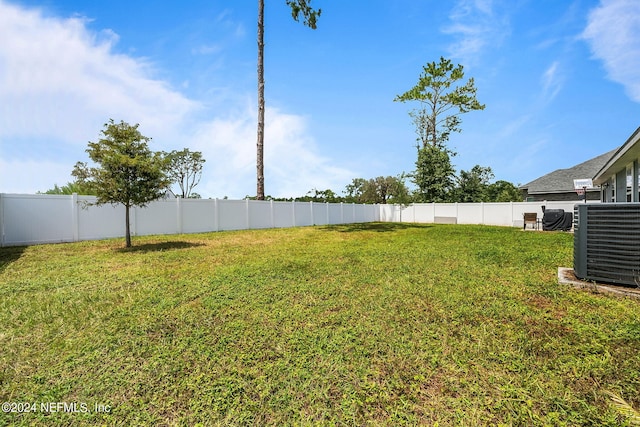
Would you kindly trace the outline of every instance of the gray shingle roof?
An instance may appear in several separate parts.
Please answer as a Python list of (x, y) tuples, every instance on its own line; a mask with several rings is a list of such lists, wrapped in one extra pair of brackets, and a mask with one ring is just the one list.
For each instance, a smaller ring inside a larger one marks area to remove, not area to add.
[(573, 179), (593, 178), (598, 171), (602, 168), (618, 149), (617, 148), (599, 156), (569, 168), (565, 169), (559, 169), (534, 180), (521, 186), (520, 189), (527, 190), (528, 194), (556, 193), (573, 192), (574, 188)]

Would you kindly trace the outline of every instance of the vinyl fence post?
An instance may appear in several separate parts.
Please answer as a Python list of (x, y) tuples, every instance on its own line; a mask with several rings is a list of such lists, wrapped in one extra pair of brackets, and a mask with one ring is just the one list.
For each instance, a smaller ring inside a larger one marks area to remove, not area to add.
[(182, 222), (182, 205), (181, 198), (176, 196), (177, 221), (177, 234), (182, 234), (183, 227)]
[(456, 224), (460, 223), (459, 222), (459, 206), (458, 202), (455, 202), (455, 210)]
[(270, 222), (271, 228), (275, 228), (275, 223), (274, 206), (274, 201), (272, 200), (270, 200)]
[(78, 209), (78, 196), (76, 192), (71, 195), (71, 199), (72, 231), (73, 241), (75, 242), (79, 241), (79, 232)]
[(251, 229), (250, 224), (250, 216), (249, 209), (250, 211), (249, 204), (249, 198), (245, 199), (245, 206), (246, 224), (246, 229)]
[(295, 200), (292, 200), (292, 221), (293, 225), (291, 226), (295, 227), (296, 226), (295, 203), (296, 203)]
[(5, 239), (4, 226), (4, 194), (0, 192), (0, 247), (4, 246)]
[(326, 202), (326, 223), (329, 224), (330, 224), (329, 213), (330, 215), (330, 209), (329, 202)]
[(512, 227), (514, 224), (514, 210), (513, 201), (510, 201), (510, 212), (511, 216), (510, 221)]
[(315, 221), (313, 205), (313, 201), (310, 201), (310, 214), (312, 226), (316, 224)]
[(344, 206), (343, 202), (340, 202), (340, 223), (343, 224), (344, 224)]
[(218, 198), (215, 198), (214, 201), (214, 231), (219, 231), (219, 211)]
[(436, 203), (434, 202), (432, 202), (432, 207), (433, 217), (432, 222), (435, 223), (436, 209)]

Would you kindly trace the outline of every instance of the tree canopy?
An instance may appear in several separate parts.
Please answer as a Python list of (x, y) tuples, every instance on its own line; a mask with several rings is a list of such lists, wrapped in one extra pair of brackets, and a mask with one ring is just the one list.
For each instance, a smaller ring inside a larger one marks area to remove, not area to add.
[(411, 175), (413, 182), (419, 187), (415, 193), (417, 202), (444, 202), (449, 201), (450, 195), (455, 185), (455, 171), (451, 163), (449, 153), (445, 150), (433, 145), (428, 145), (418, 150), (418, 158), (416, 162), (416, 169)]
[(179, 192), (169, 189), (174, 196), (184, 198), (189, 198), (193, 195), (198, 194), (192, 192), (200, 181), (204, 164), (206, 160), (203, 158), (202, 153), (197, 151), (193, 152), (186, 148), (180, 151), (174, 150), (169, 153), (163, 153), (166, 164), (166, 174), (172, 184), (177, 184), (180, 190)]
[(129, 212), (132, 206), (146, 206), (149, 202), (161, 198), (165, 193), (170, 182), (164, 171), (165, 164), (162, 154), (153, 152), (148, 148), (148, 143), (151, 139), (141, 134), (138, 129), (139, 125), (131, 125), (123, 121), (116, 123), (111, 118), (101, 132), (103, 137), (96, 142), (89, 142), (86, 152), (95, 165), (91, 167), (84, 162), (77, 162), (71, 175), (84, 185), (89, 185), (95, 192), (97, 199), (96, 204), (121, 204), (125, 206), (126, 246), (131, 247)]
[(456, 201), (465, 203), (466, 202), (472, 203), (477, 202), (489, 201), (487, 192), (490, 180), (494, 179), (494, 175), (490, 167), (483, 167), (479, 165), (475, 165), (470, 171), (461, 170), (458, 179), (457, 177), (458, 184), (456, 190)]
[(322, 11), (321, 9), (314, 10), (311, 6), (311, 0), (286, 0), (286, 4), (291, 7), (292, 16), (294, 20), (298, 21), (302, 15), (304, 25), (312, 29), (317, 29), (317, 18), (321, 15)]
[(346, 186), (345, 193), (346, 195), (345, 200), (352, 203), (403, 204), (410, 202), (410, 193), (404, 181), (405, 179), (404, 174), (396, 177), (390, 176), (380, 176), (368, 180), (361, 178), (353, 179), (351, 183)]
[(416, 128), (418, 148), (423, 148), (429, 145), (445, 150), (451, 132), (460, 132), (461, 115), (473, 110), (481, 110), (486, 107), (476, 99), (477, 90), (472, 77), (463, 85), (451, 87), (458, 81), (464, 78), (463, 65), (454, 66), (450, 60), (441, 57), (439, 63), (431, 62), (424, 66), (417, 84), (406, 92), (395, 97), (394, 101), (405, 102), (418, 101), (421, 106), (410, 113)]
[(87, 183), (82, 183), (75, 181), (73, 182), (69, 182), (63, 186), (59, 186), (55, 183), (53, 188), (46, 191), (44, 193), (38, 192), (38, 194), (63, 195), (70, 195), (74, 194), (85, 195), (95, 195), (95, 190), (90, 187)]

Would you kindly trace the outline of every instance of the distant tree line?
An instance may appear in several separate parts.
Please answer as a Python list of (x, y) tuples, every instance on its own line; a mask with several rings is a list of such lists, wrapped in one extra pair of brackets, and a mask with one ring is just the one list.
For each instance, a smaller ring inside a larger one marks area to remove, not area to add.
[[(278, 198), (266, 195), (265, 200), (335, 203), (392, 204), (405, 204), (438, 201), (451, 203), (456, 202), (466, 203), (483, 202), (499, 202), (522, 201), (521, 191), (512, 183), (502, 180), (490, 183), (494, 176), (490, 167), (483, 167), (476, 165), (469, 171), (462, 170), (458, 176), (452, 176), (449, 186), (443, 189), (438, 200), (424, 200), (424, 195), (419, 188), (411, 191), (405, 182), (412, 176), (404, 174), (397, 176), (381, 176), (370, 179), (356, 178), (346, 186), (341, 195), (330, 189), (320, 190), (314, 188), (302, 196), (286, 198)], [(257, 199), (252, 196), (246, 196), (245, 199)]]

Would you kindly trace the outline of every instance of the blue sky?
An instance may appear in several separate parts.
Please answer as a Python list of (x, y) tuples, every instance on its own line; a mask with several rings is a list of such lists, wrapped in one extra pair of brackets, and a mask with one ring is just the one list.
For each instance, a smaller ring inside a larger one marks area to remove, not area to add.
[[(413, 105), (393, 102), (393, 98), (414, 86), (424, 65), (443, 56), (464, 67), (465, 78), (473, 77), (485, 110), (463, 115), (462, 133), (452, 135), (449, 146), (459, 154), (452, 160), (457, 170), (468, 170), (477, 164), (491, 167), (497, 179), (523, 184), (556, 169), (569, 167), (620, 146), (640, 124), (640, 3), (636, 0), (384, 0), (350, 1), (313, 0), (313, 5), (324, 9), (315, 32), (292, 20), (284, 0), (266, 0), (265, 64), (266, 96), (265, 170), (266, 193), (278, 197), (300, 196), (315, 188), (341, 192), (353, 178), (395, 175), (413, 170), (416, 157), (414, 128), (408, 115)], [(109, 118), (140, 124), (140, 132), (152, 138), (152, 150), (188, 149), (202, 151), (207, 162), (197, 191), (204, 197), (237, 198), (255, 194), (255, 154), (257, 105), (256, 44), (257, 1), (206, 0), (149, 2), (114, 0), (0, 0), (0, 193), (33, 193), (68, 183), (74, 163), (87, 160), (87, 141), (96, 141)]]

